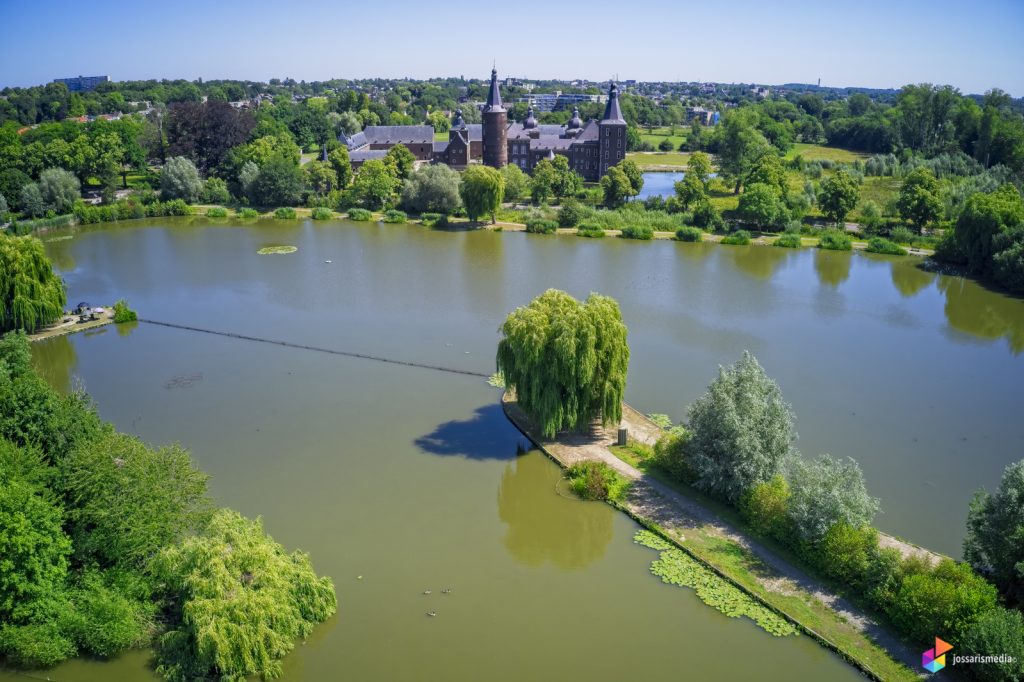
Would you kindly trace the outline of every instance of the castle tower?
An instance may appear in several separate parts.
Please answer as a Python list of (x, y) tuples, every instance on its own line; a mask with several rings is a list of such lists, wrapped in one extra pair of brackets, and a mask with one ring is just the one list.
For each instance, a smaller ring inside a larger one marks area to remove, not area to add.
[(599, 175), (603, 177), (611, 166), (615, 165), (624, 159), (626, 154), (626, 136), (627, 124), (622, 114), (618, 96), (618, 88), (613, 82), (610, 87), (607, 105), (602, 119), (599, 123)]
[(482, 159), (484, 164), (496, 168), (501, 168), (507, 165), (507, 112), (502, 103), (497, 78), (496, 69), (492, 69), (488, 99), (482, 113)]

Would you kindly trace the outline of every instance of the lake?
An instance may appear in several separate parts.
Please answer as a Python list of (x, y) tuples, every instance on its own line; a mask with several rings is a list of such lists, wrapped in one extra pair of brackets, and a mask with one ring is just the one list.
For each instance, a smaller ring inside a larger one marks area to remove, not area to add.
[[(202, 218), (160, 219), (84, 229), (46, 247), (68, 284), (69, 302), (109, 303), (124, 296), (143, 318), (479, 372), (492, 373), (499, 325), (509, 311), (553, 286), (581, 298), (595, 290), (619, 300), (633, 350), (626, 398), (640, 410), (681, 417), (718, 371), (749, 348), (795, 407), (801, 452), (856, 457), (882, 506), (879, 528), (958, 557), (968, 502), (976, 487), (994, 488), (1004, 467), (1024, 454), (1024, 302), (986, 290), (973, 281), (923, 272), (913, 258), (819, 251), (501, 233), (432, 231), (412, 225), (260, 220), (241, 225)], [(500, 411), (498, 391), (477, 378), (143, 324), (63, 337), (33, 346), (47, 379), (64, 391), (80, 382), (92, 394), (103, 417), (153, 443), (180, 441), (210, 475), (216, 502), (262, 518), (276, 541), (310, 552), (317, 572), (334, 577), (340, 612), (285, 660), (285, 679), (448, 680), (597, 679), (861, 680), (854, 670), (806, 637), (772, 638), (747, 621), (725, 618), (685, 590), (667, 586), (647, 572), (654, 553), (631, 542), (637, 524), (603, 504), (576, 501), (559, 493), (559, 469), (528, 446)], [(46, 674), (60, 680), (151, 679), (145, 651), (106, 664), (74, 660)], [(294, 254), (259, 256), (258, 248), (280, 244), (298, 246)]]
[(659, 196), (667, 199), (675, 194), (674, 185), (676, 182), (681, 181), (685, 174), (682, 172), (649, 172), (642, 174), (644, 184), (640, 192), (637, 196), (637, 200), (643, 200), (653, 196)]

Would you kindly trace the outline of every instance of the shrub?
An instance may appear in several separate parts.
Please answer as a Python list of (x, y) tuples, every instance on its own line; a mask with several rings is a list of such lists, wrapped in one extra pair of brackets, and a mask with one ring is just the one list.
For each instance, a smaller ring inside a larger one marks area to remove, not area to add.
[(350, 208), (347, 214), (349, 220), (361, 222), (369, 221), (373, 218), (373, 214), (368, 210), (361, 208)]
[(870, 564), (878, 552), (878, 531), (869, 526), (855, 527), (841, 521), (828, 530), (822, 539), (814, 557), (814, 561), (824, 573), (841, 584), (859, 589), (864, 585)]
[(791, 526), (788, 516), (788, 503), (790, 492), (787, 482), (781, 475), (777, 474), (770, 479), (754, 486), (740, 498), (739, 510), (744, 519), (756, 532), (776, 538), (783, 542), (787, 542), (787, 531)]
[(604, 462), (586, 461), (572, 465), (568, 471), (570, 486), (577, 495), (588, 500), (607, 500), (616, 501), (622, 499), (629, 485), (629, 481)]
[(824, 249), (842, 251), (848, 251), (852, 249), (852, 239), (845, 233), (835, 229), (830, 229), (823, 232), (819, 239), (818, 247)]
[(906, 576), (887, 610), (895, 626), (909, 637), (919, 641), (928, 641), (938, 633), (942, 633), (952, 641), (958, 641), (981, 616), (996, 607), (996, 588), (974, 573), (968, 564), (957, 564), (950, 559), (943, 559), (933, 570)]
[(653, 460), (656, 466), (660, 467), (676, 479), (689, 484), (695, 480), (696, 475), (688, 460), (688, 444), (691, 434), (683, 429), (678, 432), (670, 432), (662, 435), (655, 444), (653, 450)]
[(601, 238), (605, 237), (605, 232), (603, 228), (599, 226), (590, 224), (586, 224), (584, 225), (580, 225), (577, 230), (577, 235), (586, 238)]
[(739, 230), (724, 237), (721, 241), (722, 244), (733, 245), (749, 245), (751, 242), (751, 234), (745, 230)]
[(256, 209), (246, 207), (246, 208), (237, 209), (236, 213), (237, 217), (245, 219), (257, 218), (260, 215)]
[(324, 207), (317, 207), (312, 210), (311, 214), (312, 220), (330, 220), (335, 215), (331, 209)]
[(277, 219), (295, 219), (297, 216), (295, 209), (290, 207), (278, 207), (274, 212), (274, 217)]
[(448, 219), (447, 215), (436, 213), (423, 213), (420, 218), (422, 225), (429, 227), (444, 227), (448, 225)]
[(698, 228), (689, 226), (685, 226), (676, 230), (675, 236), (676, 240), (686, 242), (701, 242), (703, 239), (703, 232)]
[(230, 202), (231, 196), (226, 183), (222, 178), (212, 177), (205, 180), (202, 197), (204, 202), (214, 204), (221, 204)]
[(1006, 466), (997, 490), (993, 495), (981, 490), (976, 493), (971, 503), (967, 523), (967, 535), (964, 542), (964, 557), (977, 569), (990, 574), (995, 583), (1008, 594), (1019, 600), (1024, 599), (1024, 524), (1024, 460)]
[(958, 644), (958, 648), (966, 655), (990, 655), (1003, 654), (1015, 660), (1011, 663), (968, 664), (973, 677), (986, 682), (1007, 682), (1024, 679), (1024, 615), (1019, 611), (998, 607), (981, 615), (966, 631)]
[(653, 230), (651, 227), (644, 225), (630, 225), (622, 228), (620, 236), (625, 239), (645, 240), (649, 240), (653, 239)]
[(674, 147), (673, 143), (667, 138), (658, 143), (658, 149), (663, 152), (668, 152), (673, 151)]
[(407, 214), (401, 210), (391, 209), (384, 212), (383, 217), (383, 222), (397, 224), (407, 222)]
[(552, 220), (538, 219), (529, 219), (526, 223), (526, 232), (538, 234), (552, 234), (558, 229), (558, 223)]
[(720, 213), (708, 200), (697, 204), (693, 210), (693, 223), (697, 226), (706, 230), (713, 231), (719, 231), (725, 229), (725, 222)]
[(126, 649), (147, 644), (151, 636), (153, 607), (149, 603), (138, 601), (127, 596), (119, 587), (106, 584), (101, 574), (95, 571), (87, 571), (83, 576), (81, 584), (69, 592), (69, 602), (59, 617), (60, 629), (76, 643), (80, 650), (96, 656), (109, 657), (117, 654)]
[(845, 523), (854, 528), (859, 528), (870, 523), (878, 509), (879, 501), (868, 495), (862, 471), (856, 461), (851, 458), (834, 459), (825, 454), (811, 461), (797, 459), (791, 462), (788, 478), (791, 491), (789, 514), (801, 539), (814, 545), (820, 542), (829, 529), (839, 523)]
[(779, 386), (768, 377), (758, 362), (748, 351), (736, 364), (728, 368), (720, 368), (719, 375), (708, 387), (708, 391), (691, 405), (689, 413), (690, 436), (687, 461), (694, 470), (696, 487), (733, 503), (737, 502), (747, 491), (781, 473), (783, 463), (790, 454), (795, 435), (792, 409), (783, 400)]
[(897, 244), (881, 237), (872, 237), (868, 243), (867, 251), (874, 253), (896, 255), (906, 255), (906, 250)]
[(914, 233), (909, 229), (903, 226), (897, 226), (889, 231), (889, 239), (898, 244), (911, 244), (915, 238)]
[(208, 209), (206, 213), (207, 217), (218, 218), (222, 218), (227, 217), (228, 213), (227, 209), (219, 206), (215, 206)]
[(584, 210), (578, 202), (570, 199), (565, 201), (558, 212), (557, 219), (559, 226), (568, 228), (577, 226), (584, 217)]
[(893, 547), (879, 548), (876, 545), (869, 560), (862, 587), (869, 602), (881, 610), (885, 610), (894, 599), (900, 587), (904, 574), (904, 564), (902, 556), (899, 550)]
[(61, 632), (57, 623), (47, 623), (22, 625), (4, 624), (0, 627), (0, 651), (6, 661), (18, 667), (35, 669), (51, 667), (76, 654), (76, 648), (73, 642)]
[(204, 185), (198, 171), (192, 161), (185, 157), (175, 157), (167, 160), (161, 175), (161, 199), (181, 199), (189, 203), (196, 201), (202, 194)]
[(801, 248), (802, 244), (801, 236), (796, 233), (787, 232), (783, 234), (774, 241), (774, 246), (785, 248)]
[(136, 312), (130, 309), (125, 299), (120, 299), (113, 305), (114, 314), (113, 319), (115, 323), (119, 323), (132, 322), (137, 320), (137, 316)]

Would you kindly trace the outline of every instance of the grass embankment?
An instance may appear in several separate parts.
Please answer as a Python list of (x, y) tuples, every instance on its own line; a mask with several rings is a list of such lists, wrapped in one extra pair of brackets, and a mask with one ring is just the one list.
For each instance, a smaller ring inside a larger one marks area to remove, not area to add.
[[(787, 615), (805, 631), (863, 670), (882, 680), (918, 680), (918, 674), (896, 661), (883, 649), (832, 609), (808, 593), (798, 589), (768, 589), (762, 581), (775, 573), (751, 552), (737, 543), (722, 537), (705, 525), (695, 525), (687, 528), (684, 540), (664, 528), (656, 527), (657, 531), (675, 541), (683, 550), (712, 568), (776, 610)], [(660, 483), (698, 502), (735, 527), (745, 528), (737, 512), (668, 477), (632, 448), (613, 446), (609, 449), (619, 458)], [(795, 566), (802, 564), (793, 554), (767, 538), (756, 538)], [(644, 525), (650, 524), (645, 519), (637, 518)]]
[(636, 163), (641, 169), (649, 171), (661, 170), (674, 171), (685, 171), (690, 156), (690, 152), (628, 152), (626, 158)]

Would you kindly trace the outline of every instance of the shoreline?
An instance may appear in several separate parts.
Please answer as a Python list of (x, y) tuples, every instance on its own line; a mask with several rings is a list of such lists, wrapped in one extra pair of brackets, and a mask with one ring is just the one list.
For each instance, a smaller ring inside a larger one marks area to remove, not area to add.
[(74, 319), (75, 315), (62, 315), (62, 321), (45, 327), (34, 333), (26, 335), (30, 342), (35, 342), (57, 337), (96, 329), (114, 323), (114, 313), (112, 307), (104, 306), (104, 311), (99, 319), (82, 323), (75, 321), (64, 321), (68, 316)]
[[(633, 482), (624, 502), (609, 504), (667, 540), (713, 572), (783, 618), (874, 680), (917, 679), (916, 667), (920, 656), (874, 617), (832, 590), (823, 582), (761, 542), (745, 534), (702, 503), (641, 472), (613, 454), (610, 448), (616, 441), (616, 428), (596, 427), (586, 434), (560, 433), (553, 439), (543, 438), (507, 391), (501, 398), (504, 414), (537, 448), (563, 468), (584, 460), (602, 461)], [(649, 444), (663, 431), (635, 409), (624, 403), (622, 425), (628, 428), (631, 439)], [(729, 565), (719, 553), (723, 544), (745, 557), (741, 565)], [(941, 556), (905, 542), (911, 552), (926, 552), (931, 556)]]

